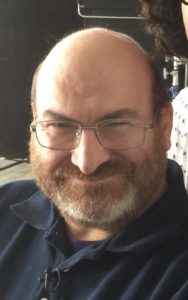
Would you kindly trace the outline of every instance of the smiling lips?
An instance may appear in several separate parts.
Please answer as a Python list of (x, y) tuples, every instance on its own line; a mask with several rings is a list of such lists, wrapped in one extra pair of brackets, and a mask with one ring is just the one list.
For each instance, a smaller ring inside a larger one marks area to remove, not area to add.
[(94, 184), (101, 183), (112, 180), (112, 178), (116, 176), (116, 174), (112, 174), (114, 175), (111, 175), (103, 177), (90, 177), (83, 179), (85, 178), (72, 178), (72, 179), (77, 181), (78, 182), (82, 184)]

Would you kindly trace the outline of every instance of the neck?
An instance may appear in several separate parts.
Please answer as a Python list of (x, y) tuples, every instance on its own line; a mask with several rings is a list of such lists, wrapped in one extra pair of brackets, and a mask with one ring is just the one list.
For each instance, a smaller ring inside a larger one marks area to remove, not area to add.
[(65, 219), (66, 224), (68, 232), (72, 236), (76, 239), (82, 241), (98, 241), (107, 239), (115, 233), (115, 232), (111, 230), (107, 230), (99, 228), (90, 227), (86, 224), (79, 224), (75, 222)]

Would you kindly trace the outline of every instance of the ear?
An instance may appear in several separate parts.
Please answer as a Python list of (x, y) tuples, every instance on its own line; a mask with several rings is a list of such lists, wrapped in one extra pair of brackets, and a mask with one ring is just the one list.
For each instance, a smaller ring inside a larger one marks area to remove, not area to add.
[(160, 129), (162, 134), (163, 134), (164, 144), (165, 149), (166, 147), (166, 151), (168, 151), (171, 145), (171, 139), (170, 141), (171, 135), (171, 134), (173, 123), (173, 110), (172, 105), (173, 104), (169, 103), (163, 107), (160, 113), (159, 124)]
[(31, 116), (33, 120), (36, 120), (37, 117), (35, 104), (32, 102), (31, 103), (31, 113), (32, 115)]

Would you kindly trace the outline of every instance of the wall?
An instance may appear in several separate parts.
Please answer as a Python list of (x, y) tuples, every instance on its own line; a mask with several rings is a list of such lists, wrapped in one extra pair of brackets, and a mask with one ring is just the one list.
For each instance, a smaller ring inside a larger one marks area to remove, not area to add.
[(77, 11), (76, 0), (70, 0), (66, 1), (58, 0), (0, 0), (0, 156), (12, 157), (23, 157), (27, 155), (28, 130), (31, 117), (30, 112), (29, 96), (30, 92), (31, 79), (33, 71), (40, 60), (49, 48), (54, 44), (57, 39), (70, 32), (83, 27), (83, 20), (78, 16)]

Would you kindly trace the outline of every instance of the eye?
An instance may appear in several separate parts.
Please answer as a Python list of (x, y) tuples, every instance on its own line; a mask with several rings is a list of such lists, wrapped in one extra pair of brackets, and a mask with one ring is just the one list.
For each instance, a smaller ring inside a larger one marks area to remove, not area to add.
[(39, 123), (42, 131), (48, 133), (46, 134), (55, 135), (60, 135), (65, 134), (70, 131), (73, 130), (71, 125), (63, 122), (45, 121), (47, 122), (43, 122)]
[(111, 128), (120, 127), (129, 127), (133, 126), (138, 125), (138, 122), (135, 120), (124, 119), (120, 120), (116, 120), (108, 121), (103, 123), (103, 126), (108, 127), (113, 127)]
[(130, 127), (132, 125), (128, 122), (122, 122), (124, 121), (116, 123), (111, 123), (110, 126), (112, 129), (121, 129), (121, 128), (125, 129)]
[(63, 124), (65, 123), (53, 122), (49, 122), (45, 125), (48, 127), (61, 128), (67, 127), (69, 125)]

